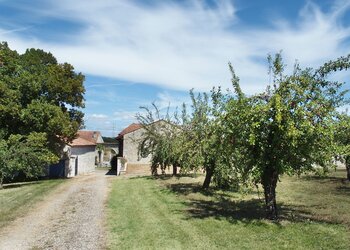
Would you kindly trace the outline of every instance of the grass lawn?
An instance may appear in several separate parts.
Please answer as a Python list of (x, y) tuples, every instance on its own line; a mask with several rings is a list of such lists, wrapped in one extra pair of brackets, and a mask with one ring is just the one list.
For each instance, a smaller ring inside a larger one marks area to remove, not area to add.
[(159, 178), (143, 177), (127, 179), (117, 179), (113, 182), (108, 204), (109, 249), (253, 249), (350, 249), (350, 184), (341, 182), (345, 175), (345, 171), (338, 171), (326, 178), (318, 178), (313, 176), (293, 177), (283, 177), (279, 184), (277, 197), (280, 208), (280, 221), (274, 223), (264, 219), (264, 209), (256, 191), (244, 196), (240, 193), (211, 190), (203, 193), (200, 188), (203, 177)]
[(59, 179), (57, 180), (50, 180), (40, 181), (25, 183), (18, 183), (14, 184), (6, 185), (4, 189), (0, 190), (0, 228), (6, 225), (13, 220), (18, 217), (23, 215), (37, 202), (41, 199), (58, 185), (65, 180)]
[(104, 166), (100, 166), (102, 167), (95, 167), (95, 170), (106, 170), (106, 171), (111, 169), (111, 167), (110, 166), (106, 167)]

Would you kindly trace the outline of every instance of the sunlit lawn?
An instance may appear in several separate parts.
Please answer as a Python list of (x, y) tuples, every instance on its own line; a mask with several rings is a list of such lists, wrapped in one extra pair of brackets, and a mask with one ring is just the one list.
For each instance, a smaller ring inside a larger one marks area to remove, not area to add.
[(202, 177), (196, 178), (189, 177), (154, 179), (150, 177), (146, 177), (127, 179), (118, 179), (114, 181), (108, 204), (108, 211), (109, 245), (111, 249), (249, 249), (350, 249), (350, 184), (341, 182), (346, 172), (338, 171), (328, 178), (306, 177), (284, 177), (278, 185), (278, 202), (280, 206), (280, 221), (274, 223), (264, 219), (264, 210), (256, 191), (244, 197), (241, 193), (216, 191), (202, 192), (200, 188)]
[(25, 215), (36, 203), (42, 199), (52, 191), (52, 190), (65, 180), (44, 180), (46, 181), (41, 181), (26, 183), (20, 183), (16, 184), (6, 185), (4, 189), (0, 190), (0, 228), (8, 224), (16, 218), (20, 216)]

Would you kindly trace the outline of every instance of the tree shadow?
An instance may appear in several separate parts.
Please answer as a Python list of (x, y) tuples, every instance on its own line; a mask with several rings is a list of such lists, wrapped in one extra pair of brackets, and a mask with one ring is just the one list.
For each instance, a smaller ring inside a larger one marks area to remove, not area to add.
[(224, 219), (232, 223), (236, 223), (239, 221), (246, 222), (250, 222), (254, 220), (259, 220), (264, 218), (264, 210), (262, 209), (261, 202), (256, 199), (240, 201), (233, 201), (229, 199), (225, 198), (221, 198), (217, 200), (208, 200), (194, 199), (187, 202), (187, 206), (190, 208), (187, 211), (188, 219), (197, 219), (214, 218), (220, 220)]
[(320, 185), (325, 184), (330, 184), (332, 185), (329, 190), (331, 192), (335, 194), (339, 194), (348, 195), (350, 194), (350, 183), (347, 179), (343, 177), (327, 176), (304, 176), (300, 179), (307, 181), (315, 181), (319, 183)]
[(5, 184), (3, 185), (3, 189), (12, 189), (21, 187), (25, 186), (29, 186), (39, 184), (44, 180), (40, 181), (36, 181), (26, 182), (20, 182)]
[(159, 180), (165, 180), (163, 181), (169, 180), (174, 178), (179, 179), (183, 178), (184, 177), (196, 178), (198, 177), (198, 173), (197, 175), (193, 174), (189, 173), (191, 174), (180, 174), (173, 176), (175, 175), (170, 174), (166, 174), (150, 175), (143, 175), (130, 177), (130, 179), (142, 179)]
[[(219, 193), (214, 189), (206, 190), (202, 190), (200, 185), (192, 183), (178, 183), (167, 185), (168, 190), (177, 194), (186, 195), (187, 200), (183, 203), (187, 206), (186, 213), (186, 219), (197, 219), (214, 218), (218, 220), (226, 220), (233, 224), (242, 223), (266, 224), (266, 216), (264, 203), (261, 199), (255, 198), (243, 200), (239, 200), (233, 199), (229, 193)], [(279, 219), (273, 222), (280, 226), (282, 221), (286, 222), (308, 222), (312, 221), (333, 224), (339, 224), (339, 222), (333, 221), (331, 219), (323, 218), (311, 213), (306, 206), (298, 205), (291, 205), (280, 202), (278, 205)], [(209, 199), (192, 198), (188, 195), (192, 193), (199, 193), (209, 197)]]
[(304, 180), (324, 181), (335, 182), (342, 182), (346, 181), (346, 169), (337, 169), (324, 174), (311, 173), (299, 176), (299, 179)]
[(347, 186), (345, 185), (337, 187), (336, 190), (341, 193), (348, 195), (350, 195), (350, 185), (348, 184)]
[(345, 180), (344, 179), (343, 177), (327, 176), (309, 175), (305, 176), (301, 176), (300, 178), (301, 180), (310, 181), (317, 181), (322, 182), (326, 181), (327, 182), (337, 183), (341, 183)]
[(129, 179), (133, 180), (142, 179), (148, 180), (152, 180), (156, 179), (152, 176), (146, 175), (136, 175), (138, 176), (133, 176), (129, 177)]
[[(173, 184), (167, 184), (166, 187), (173, 192), (178, 194), (187, 195), (193, 193), (199, 193), (206, 196), (214, 196), (218, 195), (216, 193), (217, 189), (213, 188), (203, 189), (202, 186), (197, 183), (175, 183)], [(228, 196), (225, 194), (220, 194), (221, 197)]]

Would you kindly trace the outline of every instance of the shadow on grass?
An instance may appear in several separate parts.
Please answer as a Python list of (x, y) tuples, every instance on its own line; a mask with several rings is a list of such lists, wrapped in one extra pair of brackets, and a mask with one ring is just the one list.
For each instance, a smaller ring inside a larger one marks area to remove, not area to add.
[(299, 178), (302, 180), (310, 181), (311, 180), (316, 181), (320, 181), (324, 182), (324, 181), (328, 182), (337, 183), (342, 183), (344, 180), (345, 179), (341, 177), (327, 176), (310, 175), (306, 175), (308, 176), (303, 176)]
[(331, 171), (327, 174), (323, 175), (319, 175), (310, 173), (306, 175), (303, 175), (298, 178), (301, 180), (305, 180), (324, 181), (335, 183), (342, 182), (346, 181), (346, 169), (338, 169), (335, 171)]
[(13, 183), (5, 184), (3, 185), (3, 189), (8, 189), (17, 188), (21, 187), (26, 186), (34, 185), (42, 183), (45, 180), (40, 180), (42, 181), (37, 181), (25, 182), (21, 182)]
[[(179, 183), (167, 185), (168, 190), (174, 193), (184, 195), (188, 195), (192, 193), (199, 193), (205, 195), (207, 198), (202, 199), (198, 197), (194, 198), (187, 196), (187, 200), (183, 203), (187, 206), (187, 219), (197, 219), (214, 218), (220, 220), (226, 220), (232, 223), (236, 223), (241, 222), (249, 224), (251, 223), (264, 225), (266, 223), (265, 216), (266, 214), (263, 200), (255, 198), (247, 200), (239, 200), (233, 199), (229, 192), (225, 193), (219, 193), (214, 189), (210, 189), (206, 191), (202, 190), (200, 185), (192, 183)], [(299, 222), (308, 222), (312, 221), (333, 224), (337, 224), (340, 222), (333, 221), (328, 218), (320, 218), (308, 211), (306, 206), (284, 204), (280, 202), (278, 208), (279, 216), (279, 220), (274, 222), (278, 225), (282, 225), (280, 221)]]
[(344, 194), (349, 195), (350, 195), (350, 183), (347, 183), (347, 185), (343, 185), (336, 188), (337, 191)]
[(165, 186), (172, 191), (172, 192), (184, 195), (187, 195), (193, 193), (199, 193), (206, 196), (214, 196), (227, 197), (230, 196), (224, 193), (218, 195), (216, 191), (220, 189), (211, 188), (207, 189), (203, 189), (202, 186), (197, 183), (176, 183), (174, 184), (169, 184)]
[(173, 178), (180, 179), (184, 177), (198, 178), (199, 174), (180, 174), (175, 176), (171, 174), (160, 174), (158, 175), (143, 175), (130, 177), (130, 179), (139, 179), (156, 180), (169, 180)]
[(210, 218), (214, 218), (220, 220), (224, 219), (232, 223), (236, 223), (239, 221), (246, 222), (250, 222), (254, 220), (259, 220), (264, 218), (264, 211), (262, 205), (260, 201), (256, 199), (245, 201), (233, 201), (226, 198), (219, 198), (221, 199), (209, 200), (204, 200), (198, 199), (190, 200), (187, 204), (189, 208), (187, 211), (188, 215), (188, 219), (194, 218), (199, 219)]

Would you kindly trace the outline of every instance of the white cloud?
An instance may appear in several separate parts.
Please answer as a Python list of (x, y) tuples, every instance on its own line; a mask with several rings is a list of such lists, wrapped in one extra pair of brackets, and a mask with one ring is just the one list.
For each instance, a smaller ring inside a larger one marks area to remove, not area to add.
[(93, 115), (88, 115), (88, 118), (93, 119), (104, 119), (108, 118), (108, 116), (104, 114), (91, 114)]
[(68, 0), (52, 1), (44, 9), (32, 8), (30, 11), (44, 20), (51, 17), (64, 19), (80, 23), (83, 28), (74, 35), (70, 35), (68, 43), (47, 43), (38, 37), (30, 39), (21, 37), (20, 33), (0, 31), (0, 40), (9, 40), (10, 46), (22, 51), (27, 47), (37, 47), (52, 51), (61, 61), (68, 61), (83, 73), (122, 79), (131, 82), (140, 82), (159, 85), (168, 88), (186, 90), (193, 88), (197, 90), (209, 90), (214, 85), (230, 86), (230, 76), (226, 62), (231, 61), (242, 81), (243, 89), (250, 94), (264, 89), (268, 80), (266, 64), (257, 59), (265, 58), (267, 54), (282, 50), (287, 63), (292, 64), (296, 58), (304, 65), (319, 66), (322, 62), (350, 52), (350, 47), (344, 41), (350, 37), (350, 27), (343, 26), (339, 21), (344, 13), (349, 10), (349, 1), (337, 1), (329, 12), (322, 12), (317, 5), (309, 3), (301, 10), (298, 21), (292, 23), (285, 20), (275, 20), (273, 27), (256, 29), (247, 27), (243, 29), (236, 13), (236, 7), (231, 0), (223, 1), (215, 7), (204, 6), (202, 1), (193, 0), (181, 5), (174, 2), (166, 2), (160, 1), (150, 7), (133, 1), (118, 1), (108, 0), (100, 1)]

